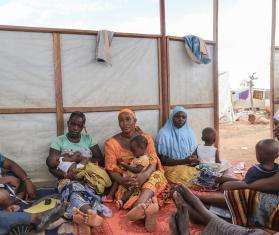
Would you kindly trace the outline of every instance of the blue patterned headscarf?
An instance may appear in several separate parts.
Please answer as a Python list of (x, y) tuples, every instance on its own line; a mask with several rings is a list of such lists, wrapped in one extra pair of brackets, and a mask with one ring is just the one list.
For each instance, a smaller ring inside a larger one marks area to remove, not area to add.
[(156, 137), (157, 150), (159, 154), (170, 158), (176, 160), (183, 159), (190, 156), (195, 150), (197, 146), (196, 139), (193, 130), (189, 126), (187, 120), (184, 125), (180, 128), (175, 127), (173, 123), (173, 116), (179, 112), (183, 112), (187, 115), (186, 110), (180, 106), (176, 106), (173, 110), (169, 118), (165, 124), (160, 130)]

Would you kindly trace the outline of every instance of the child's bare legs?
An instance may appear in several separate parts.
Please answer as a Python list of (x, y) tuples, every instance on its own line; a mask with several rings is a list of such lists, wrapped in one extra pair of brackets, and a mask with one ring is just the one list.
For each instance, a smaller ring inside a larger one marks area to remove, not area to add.
[(159, 206), (156, 197), (153, 197), (150, 201), (149, 203), (148, 201), (147, 208), (145, 210), (145, 216), (146, 214), (145, 221), (145, 227), (148, 232), (152, 232), (154, 231), (156, 227), (156, 223), (157, 215), (159, 211)]
[(73, 210), (73, 219), (76, 223), (80, 224), (84, 224), (92, 227), (99, 226), (103, 223), (103, 218), (96, 214), (92, 209), (90, 205), (91, 204), (83, 204), (85, 205), (81, 206), (79, 210), (75, 208)]
[(116, 205), (119, 210), (123, 207), (123, 206), (129, 199), (132, 195), (137, 189), (138, 188), (133, 188), (126, 190), (122, 196), (122, 198), (121, 199), (116, 201)]
[(119, 184), (115, 181), (114, 181), (111, 187), (108, 195), (105, 195), (102, 199), (103, 202), (113, 202), (115, 195), (116, 192), (118, 188)]
[(142, 189), (140, 196), (136, 203), (133, 206), (133, 207), (127, 214), (128, 219), (134, 221), (142, 219), (146, 218), (145, 217), (145, 210), (147, 206), (148, 201), (150, 201), (154, 195), (154, 193), (152, 190), (148, 189)]
[(147, 188), (146, 188), (142, 189), (142, 190), (138, 200), (137, 201), (134, 205), (133, 208), (134, 206), (134, 208), (143, 203), (145, 203), (149, 201), (154, 196), (154, 192), (151, 190)]

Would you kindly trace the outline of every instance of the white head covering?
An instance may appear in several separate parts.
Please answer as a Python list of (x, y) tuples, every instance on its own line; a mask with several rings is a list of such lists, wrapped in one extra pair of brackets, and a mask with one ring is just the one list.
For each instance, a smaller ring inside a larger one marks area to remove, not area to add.
[(279, 110), (274, 114), (273, 118), (278, 121), (279, 121)]

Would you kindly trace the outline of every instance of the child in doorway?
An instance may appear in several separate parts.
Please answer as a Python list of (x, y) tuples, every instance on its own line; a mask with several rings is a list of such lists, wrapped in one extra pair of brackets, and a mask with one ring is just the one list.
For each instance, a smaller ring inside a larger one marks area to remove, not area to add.
[[(135, 177), (140, 173), (146, 169), (150, 164), (150, 160), (148, 155), (146, 155), (146, 150), (148, 143), (147, 139), (144, 136), (140, 135), (136, 135), (130, 142), (130, 147), (132, 154), (133, 152), (133, 157), (132, 161), (128, 164), (123, 162), (123, 161), (118, 162), (119, 166), (125, 170), (126, 170), (123, 174), (123, 176)], [(118, 209), (121, 209), (125, 203), (138, 189), (137, 187), (130, 187), (132, 188), (127, 188), (121, 199), (116, 201), (116, 206), (117, 204)], [(109, 194), (105, 197), (104, 197), (103, 201), (110, 202), (112, 202), (116, 191), (118, 187), (118, 183), (114, 182)]]
[(250, 184), (257, 180), (264, 178), (270, 177), (279, 172), (279, 166), (275, 161), (278, 157), (279, 148), (279, 144), (278, 141), (271, 139), (266, 139), (259, 141), (256, 145), (255, 150), (256, 148), (256, 158), (259, 163), (254, 165), (250, 168), (248, 170), (245, 176), (245, 183)]

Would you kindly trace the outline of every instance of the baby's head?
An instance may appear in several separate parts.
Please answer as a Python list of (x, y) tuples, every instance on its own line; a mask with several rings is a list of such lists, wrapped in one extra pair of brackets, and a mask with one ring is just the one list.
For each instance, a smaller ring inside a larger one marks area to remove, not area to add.
[(273, 139), (263, 139), (257, 143), (255, 148), (256, 152), (256, 157), (258, 162), (262, 164), (267, 163), (274, 163), (275, 159), (278, 157), (279, 147), (279, 142)]
[(146, 150), (148, 143), (147, 139), (144, 136), (140, 135), (136, 135), (130, 142), (130, 148), (132, 152), (135, 157), (139, 157), (145, 155), (146, 151)]
[(61, 157), (57, 156), (52, 156), (52, 157), (47, 159), (47, 163), (48, 167), (55, 168), (57, 168), (60, 162), (59, 163), (59, 158)]
[(216, 137), (216, 132), (214, 128), (208, 127), (206, 128), (204, 128), (202, 132), (202, 139), (205, 143), (205, 144), (209, 145), (213, 145), (215, 143)]

